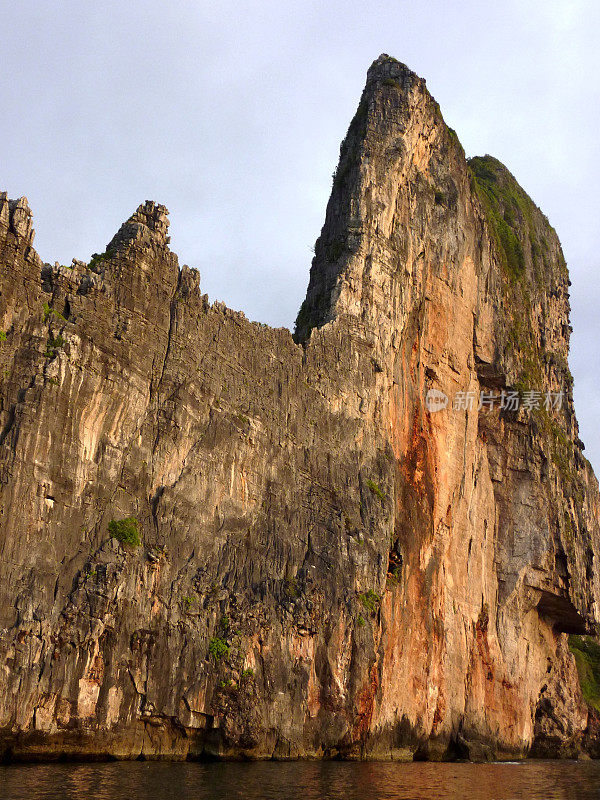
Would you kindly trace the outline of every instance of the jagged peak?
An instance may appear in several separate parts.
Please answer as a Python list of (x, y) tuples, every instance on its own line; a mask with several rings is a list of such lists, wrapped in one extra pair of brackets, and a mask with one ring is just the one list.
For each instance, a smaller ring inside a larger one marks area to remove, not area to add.
[(367, 72), (367, 87), (377, 81), (385, 81), (386, 79), (396, 81), (401, 88), (408, 90), (413, 84), (418, 83), (425, 85), (425, 80), (421, 78), (405, 64), (390, 56), (386, 53), (382, 54), (372, 63)]
[[(432, 172), (444, 173), (448, 150), (456, 151), (464, 163), (464, 154), (455, 133), (452, 137), (443, 120), (438, 104), (427, 89), (426, 82), (403, 63), (384, 53), (371, 64), (359, 105), (340, 148), (340, 158), (335, 173), (324, 225), (316, 244), (307, 293), (296, 320), (294, 337), (297, 342), (307, 341), (314, 327), (321, 327), (344, 313), (360, 315), (370, 292), (354, 291), (352, 303), (341, 297), (344, 285), (361, 285), (365, 259), (370, 258), (367, 243), (370, 233), (381, 240), (381, 230), (391, 231), (391, 215), (384, 207), (392, 208), (397, 187), (407, 179), (401, 166), (403, 162), (426, 182), (433, 184)], [(445, 175), (439, 179), (444, 185), (436, 192), (439, 197), (455, 198), (456, 185), (445, 186)], [(385, 181), (390, 181), (390, 193), (385, 204), (381, 196)], [(373, 203), (373, 191), (380, 195), (378, 203)], [(431, 188), (431, 202), (437, 196)], [(375, 217), (379, 214), (382, 218), (380, 226)]]
[(16, 199), (9, 199), (6, 192), (0, 192), (0, 223), (10, 229), (16, 236), (27, 240), (28, 244), (32, 243), (35, 233), (32, 224), (33, 215), (29, 205), (27, 197), (23, 196)]
[(169, 226), (168, 211), (166, 207), (153, 201), (146, 200), (121, 226), (107, 247), (107, 251), (115, 251), (123, 246), (135, 241), (151, 246), (165, 248), (170, 242), (168, 231)]

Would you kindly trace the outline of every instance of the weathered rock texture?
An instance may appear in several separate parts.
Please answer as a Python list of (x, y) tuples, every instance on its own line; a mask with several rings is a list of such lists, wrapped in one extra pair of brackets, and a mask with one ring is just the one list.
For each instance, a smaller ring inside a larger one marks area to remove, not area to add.
[[(0, 718), (2, 749), (8, 757), (184, 757), (513, 758), (529, 753), (572, 756), (594, 741), (566, 634), (592, 632), (600, 617), (598, 484), (580, 449), (568, 371), (569, 311), (567, 271), (555, 231), (503, 166), (489, 156), (469, 163), (421, 78), (384, 55), (372, 65), (359, 107), (344, 143), (295, 336), (255, 323), (200, 294), (198, 272), (179, 265), (170, 251), (166, 208), (147, 202), (125, 223), (102, 255), (67, 267), (42, 263), (33, 248), (28, 202), (0, 199), (1, 328), (0, 485)], [(430, 388), (446, 392), (566, 391), (562, 409), (446, 409), (430, 413), (424, 401)], [(108, 523), (128, 517), (138, 519), (142, 546), (128, 547), (110, 536)]]

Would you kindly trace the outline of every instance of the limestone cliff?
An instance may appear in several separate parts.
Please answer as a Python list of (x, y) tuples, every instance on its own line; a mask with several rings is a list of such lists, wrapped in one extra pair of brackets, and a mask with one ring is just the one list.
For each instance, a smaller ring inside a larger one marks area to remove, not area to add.
[[(167, 209), (148, 201), (139, 208), (99, 256), (67, 266), (43, 264), (34, 250), (29, 205), (0, 196), (0, 526), (0, 738), (5, 757), (184, 757), (511, 758), (532, 754), (566, 756), (597, 747), (597, 719), (583, 699), (567, 634), (593, 634), (600, 619), (600, 511), (597, 482), (580, 449), (567, 362), (569, 335), (568, 276), (557, 235), (503, 165), (488, 156), (468, 161), (421, 79), (395, 60), (383, 55), (369, 69), (365, 90), (344, 142), (295, 335), (255, 323), (200, 294), (198, 272), (179, 265), (169, 247)], [(519, 397), (519, 407), (478, 400), (487, 396)], [(433, 395), (452, 398), (440, 411), (425, 401)], [(563, 405), (543, 401), (564, 391)]]

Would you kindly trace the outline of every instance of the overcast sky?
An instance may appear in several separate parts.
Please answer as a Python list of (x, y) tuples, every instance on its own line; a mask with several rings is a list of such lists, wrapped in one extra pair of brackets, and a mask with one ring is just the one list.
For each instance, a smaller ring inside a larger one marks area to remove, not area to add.
[(66, 263), (102, 250), (120, 225), (145, 198), (162, 202), (170, 209), (172, 246), (182, 262), (200, 268), (204, 292), (255, 319), (291, 328), (306, 289), (312, 246), (320, 231), (340, 144), (359, 99), (368, 66), (383, 51), (395, 56), (425, 78), (449, 125), (455, 128), (468, 155), (491, 153), (502, 160), (545, 212), (560, 235), (571, 272), (573, 337), (571, 358), (577, 411), (588, 458), (600, 470), (599, 376), (600, 284), (599, 52), (600, 6), (596, 0), (543, 0), (388, 2), (311, 1), (195, 2), (156, 0), (113, 2), (0, 0), (1, 104), (0, 188), (15, 197), (26, 194), (33, 210), (37, 249), (43, 260)]

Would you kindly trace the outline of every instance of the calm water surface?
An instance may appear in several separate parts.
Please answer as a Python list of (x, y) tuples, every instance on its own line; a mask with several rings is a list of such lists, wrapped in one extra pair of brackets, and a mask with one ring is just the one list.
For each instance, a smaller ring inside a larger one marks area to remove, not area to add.
[(600, 762), (554, 762), (533, 761), (516, 764), (341, 763), (337, 762), (313, 763), (177, 763), (131, 762), (95, 764), (15, 765), (0, 767), (0, 800), (30, 800), (40, 798), (55, 800), (145, 800), (150, 798), (180, 800), (220, 800), (240, 798), (247, 800), (381, 800), (385, 799), (436, 800), (440, 798), (512, 800), (516, 798), (600, 798)]

